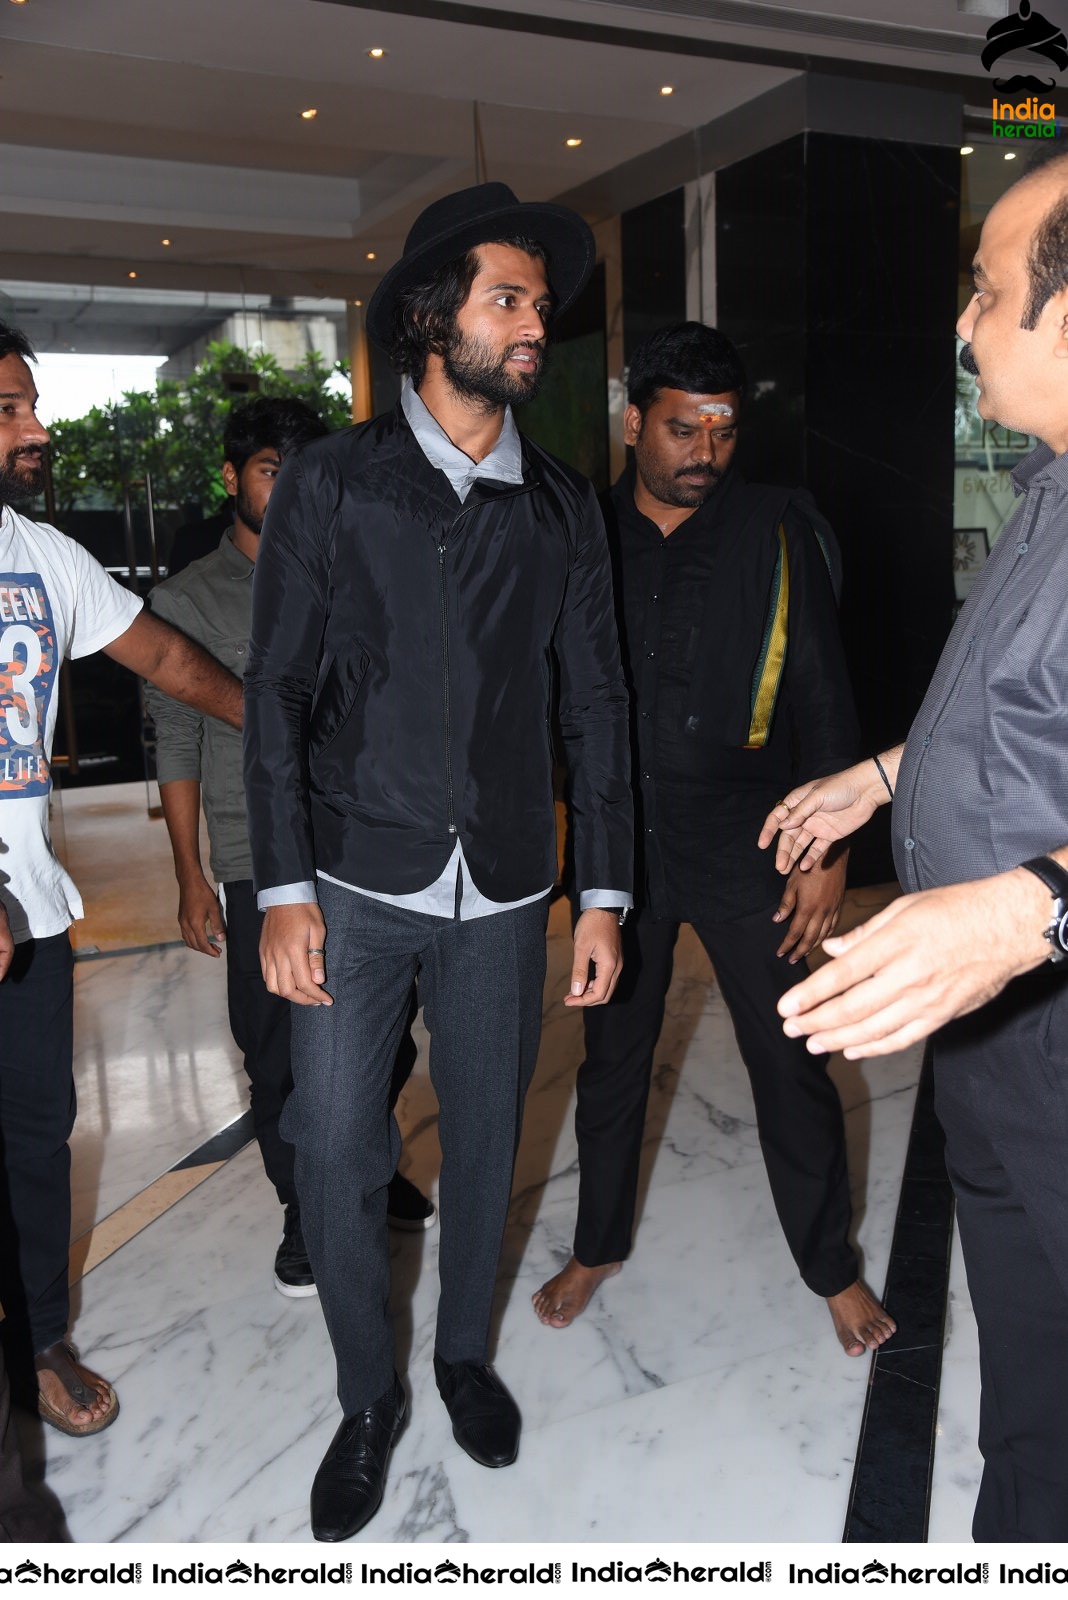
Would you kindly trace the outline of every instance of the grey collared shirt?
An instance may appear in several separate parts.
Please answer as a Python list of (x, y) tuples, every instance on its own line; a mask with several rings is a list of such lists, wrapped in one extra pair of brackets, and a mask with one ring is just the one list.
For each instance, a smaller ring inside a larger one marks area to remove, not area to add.
[(410, 380), (405, 379), (401, 396), (401, 406), (418, 444), (432, 466), (444, 472), (462, 504), (474, 483), (481, 478), (518, 485), (523, 481), (523, 471), (520, 435), (510, 408), (505, 409), (501, 431), (493, 449), (480, 462), (475, 462), (453, 443), (421, 399)]
[[(211, 872), (218, 883), (253, 878), (243, 785), (241, 732), (180, 703), (152, 685), (145, 684), (145, 699), (156, 727), (158, 781), (199, 780), (209, 839)], [(238, 677), (244, 676), (251, 619), (253, 563), (234, 546), (232, 527), (223, 536), (217, 549), (154, 588), (150, 597), (151, 611), (197, 642)]]
[[(510, 408), (506, 407), (500, 434), (491, 452), (476, 463), (453, 443), (421, 399), (410, 380), (405, 379), (400, 403), (417, 443), (432, 466), (444, 472), (462, 504), (478, 479), (515, 484), (523, 482), (523, 468), (520, 436)], [(469, 920), (517, 908), (545, 897), (551, 892), (552, 884), (533, 895), (514, 902), (494, 902), (481, 894), (473, 882), (459, 840), (440, 878), (417, 893), (395, 895), (372, 891), (319, 873), (329, 881), (383, 902), (417, 912), (451, 919), (457, 914), (458, 884), (460, 920)], [(309, 882), (269, 888), (259, 892), (257, 899), (260, 910), (276, 904), (303, 903), (316, 899), (314, 884)], [(592, 889), (581, 892), (579, 909), (633, 905), (632, 895), (610, 889)]]
[(1068, 456), (1041, 446), (1013, 471), (1019, 501), (958, 618), (904, 748), (893, 809), (894, 850), (899, 880), (908, 892), (993, 875), (1068, 842)]

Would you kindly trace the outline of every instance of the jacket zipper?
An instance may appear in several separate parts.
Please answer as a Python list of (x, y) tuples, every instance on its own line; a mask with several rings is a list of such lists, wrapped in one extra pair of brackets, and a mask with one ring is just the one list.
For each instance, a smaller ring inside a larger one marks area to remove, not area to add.
[[(442, 634), (443, 676), (443, 701), (444, 715), (443, 719), (448, 831), (451, 836), (457, 833), (454, 814), (454, 797), (451, 761), (451, 736), (449, 658), (449, 646), (445, 558), (446, 554), (446, 542), (444, 537), (438, 545)], [(450, 531), (454, 531), (459, 518)]]
[(497, 505), (503, 501), (531, 491), (539, 485), (535, 480), (516, 487), (512, 494), (496, 496), (491, 502), (474, 501), (463, 507), (437, 546), (439, 561), (443, 672), (444, 742), (448, 834), (457, 835), (454, 810), (454, 794), (451, 758), (451, 720), (449, 666), (449, 643), (445, 560), (448, 538), (452, 536), (466, 516), (481, 504)]

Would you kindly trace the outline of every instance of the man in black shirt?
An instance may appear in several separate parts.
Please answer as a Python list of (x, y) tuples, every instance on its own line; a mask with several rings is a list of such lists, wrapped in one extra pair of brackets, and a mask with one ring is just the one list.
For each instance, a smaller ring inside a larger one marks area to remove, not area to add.
[(844, 852), (812, 874), (793, 873), (785, 886), (755, 844), (755, 831), (772, 803), (797, 780), (838, 770), (841, 752), (856, 752), (858, 731), (836, 620), (834, 539), (804, 492), (746, 483), (733, 463), (745, 379), (737, 351), (718, 331), (687, 322), (645, 340), (630, 362), (625, 428), (635, 461), (610, 492), (605, 509), (614, 564), (618, 618), (632, 702), (639, 910), (625, 928), (626, 965), (612, 1004), (584, 1014), (587, 1059), (578, 1074), (579, 1211), (572, 1259), (533, 1297), (537, 1315), (548, 1327), (567, 1327), (630, 1249), (646, 1103), (679, 924), (691, 921), (713, 962), (752, 1083), (760, 1140), (779, 1218), (805, 1283), (828, 1300), (839, 1341), (854, 1357), (885, 1342), (896, 1326), (861, 1280), (847, 1236), (851, 1217), (841, 1105), (821, 1058), (783, 1036), (775, 1004), (793, 980), (793, 968), (835, 927), (845, 885)]

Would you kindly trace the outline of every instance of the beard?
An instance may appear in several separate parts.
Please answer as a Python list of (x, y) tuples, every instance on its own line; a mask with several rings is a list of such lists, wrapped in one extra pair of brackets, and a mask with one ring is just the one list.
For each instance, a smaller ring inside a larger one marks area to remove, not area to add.
[(40, 494), (43, 488), (45, 475), (43, 449), (39, 446), (18, 448), (0, 458), (0, 505), (30, 499)]
[[(662, 504), (678, 508), (695, 509), (702, 505), (723, 478), (724, 470), (711, 465), (683, 468), (678, 470), (662, 467), (652, 452), (643, 450), (639, 441), (635, 446), (635, 462), (644, 483), (652, 496)], [(690, 477), (698, 474), (705, 480), (700, 483), (684, 482), (683, 476)]]
[(970, 343), (965, 343), (960, 351), (958, 358), (960, 366), (968, 373), (974, 377), (979, 376), (979, 370)]
[[(518, 341), (502, 353), (482, 341), (466, 338), (456, 329), (452, 342), (442, 358), (445, 377), (456, 394), (475, 401), (488, 410), (528, 402), (537, 396), (544, 370), (545, 358), (544, 347), (532, 341)], [(512, 354), (520, 349), (533, 351), (539, 358), (535, 370), (529, 374), (508, 369), (507, 363)]]
[(236, 518), (240, 520), (249, 530), (258, 536), (262, 531), (264, 513), (257, 512), (242, 489), (239, 486), (235, 499), (234, 509)]

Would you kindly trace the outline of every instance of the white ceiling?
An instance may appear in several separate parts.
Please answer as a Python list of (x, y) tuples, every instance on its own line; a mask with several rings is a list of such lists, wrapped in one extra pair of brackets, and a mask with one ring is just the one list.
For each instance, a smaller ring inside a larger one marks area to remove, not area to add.
[[(905, 69), (914, 82), (939, 74), (981, 76), (977, 54), (990, 17), (961, 10), (954, 0), (822, 0), (814, 13), (802, 0), (747, 5), (735, 0), (667, 0), (643, 7), (632, 0), (400, 0), (375, 10), (356, 0), (0, 0), (0, 278), (122, 286), (134, 270), (139, 288), (362, 297), (399, 252), (412, 217), (434, 196), (474, 181), (473, 102), (478, 102), (488, 173), (530, 200), (563, 194), (757, 97), (819, 59)], [(1068, 0), (1043, 0), (1047, 15), (1068, 14)], [(369, 60), (370, 46), (387, 48), (385, 60)], [(310, 105), (319, 111), (310, 123), (298, 114)]]

